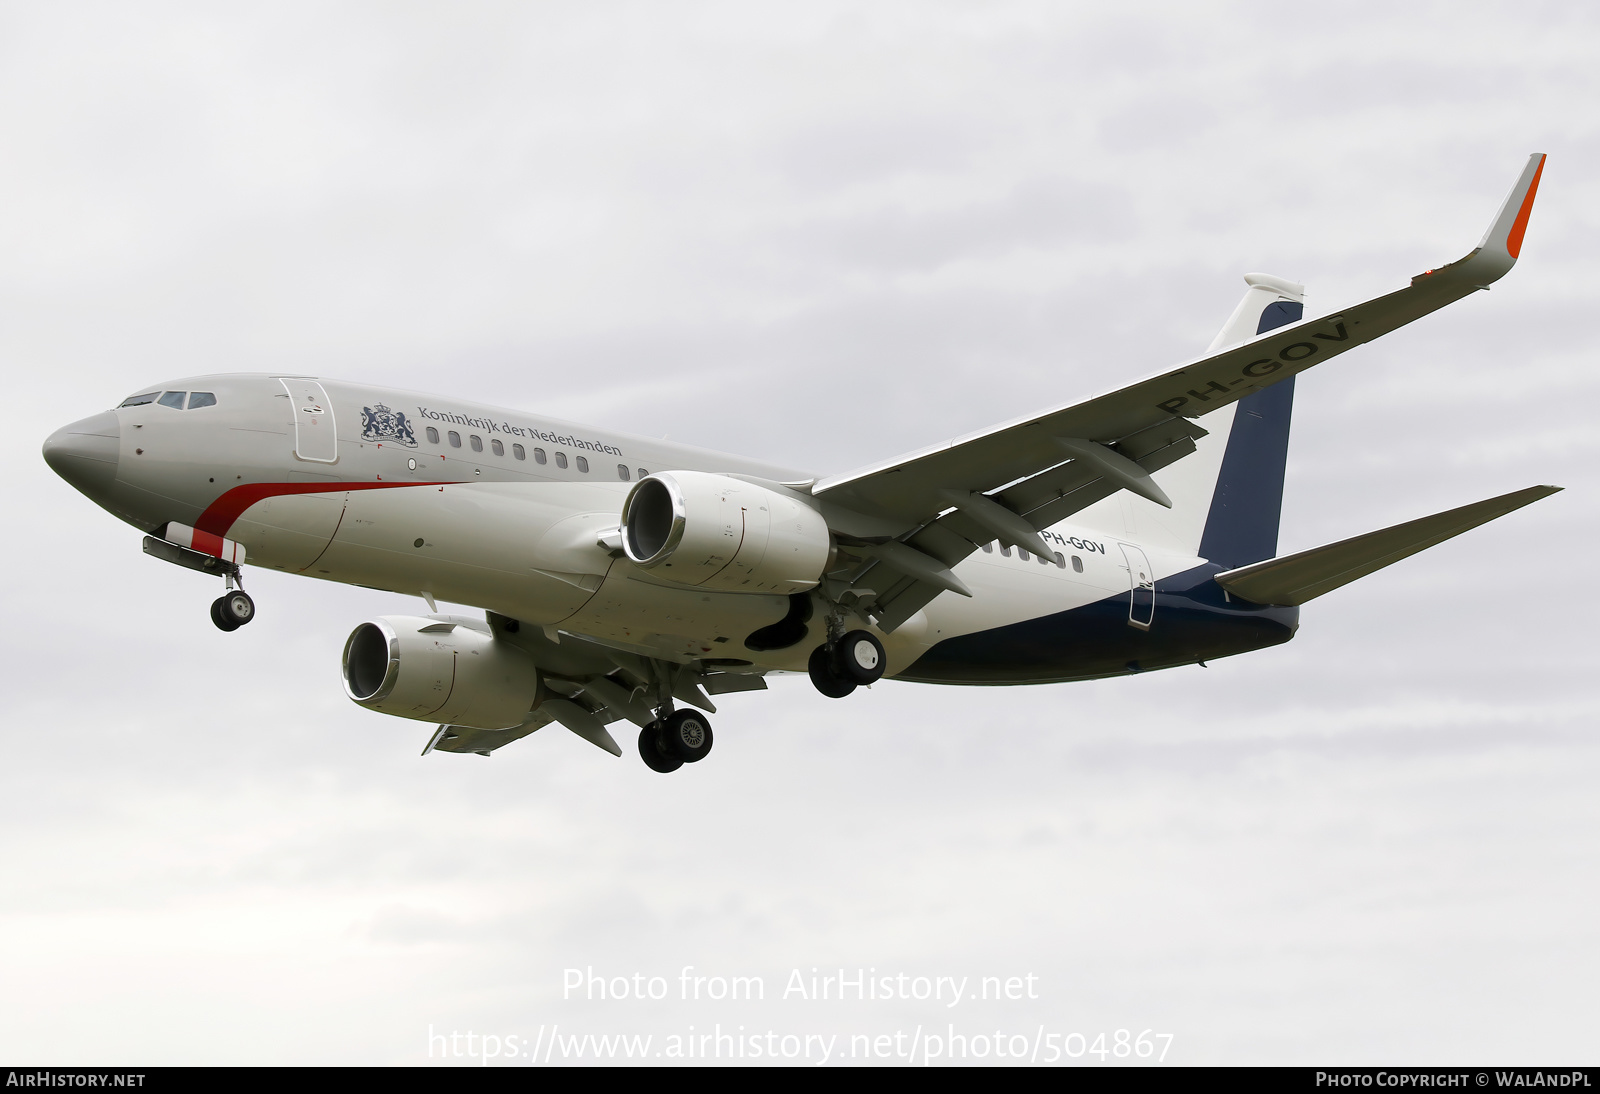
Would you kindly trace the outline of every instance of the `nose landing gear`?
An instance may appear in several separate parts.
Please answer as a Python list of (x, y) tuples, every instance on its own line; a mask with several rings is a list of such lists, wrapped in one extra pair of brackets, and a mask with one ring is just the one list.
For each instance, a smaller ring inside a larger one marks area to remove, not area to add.
[(210, 611), (212, 621), (221, 631), (230, 632), (252, 621), (255, 615), (255, 606), (252, 598), (243, 590), (241, 577), (237, 565), (224, 571), (225, 594), (212, 603)]
[(165, 561), (204, 573), (223, 576), (225, 584), (225, 594), (211, 604), (210, 612), (212, 621), (222, 631), (231, 632), (251, 621), (255, 615), (255, 606), (251, 597), (243, 591), (241, 569), (244, 552), (241, 546), (226, 539), (220, 539), (222, 554), (209, 554), (187, 546), (199, 533), (185, 526), (170, 522), (143, 538), (143, 552)]
[(212, 620), (217, 627), (226, 632), (230, 632), (248, 623), (254, 618), (255, 608), (252, 598), (240, 588), (230, 591), (212, 603), (210, 611)]

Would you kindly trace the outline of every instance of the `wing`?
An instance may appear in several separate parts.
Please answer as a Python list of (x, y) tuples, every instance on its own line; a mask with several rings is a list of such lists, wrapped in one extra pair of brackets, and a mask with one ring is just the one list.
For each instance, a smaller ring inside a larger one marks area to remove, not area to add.
[(504, 730), (486, 730), (456, 725), (439, 725), (422, 752), (474, 753), (485, 756), (554, 722), (605, 751), (620, 757), (622, 749), (605, 726), (626, 720), (645, 728), (657, 719), (657, 707), (667, 696), (715, 714), (716, 708), (709, 696), (767, 689), (764, 676), (697, 661), (671, 661), (662, 659), (659, 651), (548, 628), (508, 626), (516, 622), (491, 611), (483, 622), (467, 616), (433, 614), (430, 618), (494, 635), (528, 652), (539, 669), (542, 689), (550, 693), (520, 726)]
[(832, 589), (836, 595), (854, 594), (883, 629), (892, 631), (941, 591), (966, 592), (948, 568), (993, 539), (1050, 554), (1035, 533), (1124, 488), (1164, 505), (1171, 505), (1149, 474), (1195, 451), (1194, 441), (1206, 432), (1191, 420), (1294, 375), (1489, 286), (1511, 269), (1517, 258), (1546, 156), (1533, 154), (1478, 247), (1459, 261), (1416, 275), (1407, 287), (1320, 318), (1294, 323), (1085, 402), (1065, 405), (817, 482), (811, 494), (846, 509), (888, 518), (906, 530), (886, 543), (880, 536), (846, 542), (863, 561)]

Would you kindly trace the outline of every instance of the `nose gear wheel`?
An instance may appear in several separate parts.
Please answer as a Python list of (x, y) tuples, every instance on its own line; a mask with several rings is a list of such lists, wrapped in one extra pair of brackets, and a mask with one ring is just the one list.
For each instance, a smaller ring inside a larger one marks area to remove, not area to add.
[(217, 627), (226, 632), (230, 632), (248, 623), (255, 617), (255, 607), (252, 598), (241, 589), (235, 589), (217, 599), (211, 606), (211, 619)]

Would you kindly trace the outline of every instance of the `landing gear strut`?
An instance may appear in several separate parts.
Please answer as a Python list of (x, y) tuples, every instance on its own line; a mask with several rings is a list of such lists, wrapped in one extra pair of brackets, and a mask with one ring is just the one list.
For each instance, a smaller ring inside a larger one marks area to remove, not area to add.
[(669, 773), (676, 770), (684, 764), (697, 762), (709, 754), (714, 742), (709, 720), (697, 711), (685, 709), (674, 712), (643, 728), (640, 733), (638, 743), (640, 755), (648, 767), (660, 773)]

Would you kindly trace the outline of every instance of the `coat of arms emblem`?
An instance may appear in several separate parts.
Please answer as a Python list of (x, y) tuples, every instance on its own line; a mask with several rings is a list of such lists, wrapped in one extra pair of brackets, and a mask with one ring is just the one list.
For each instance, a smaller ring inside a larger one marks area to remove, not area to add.
[(362, 408), (362, 436), (364, 440), (383, 441), (393, 441), (408, 447), (417, 447), (418, 443), (411, 426), (403, 412), (393, 411), (381, 402), (375, 406)]

